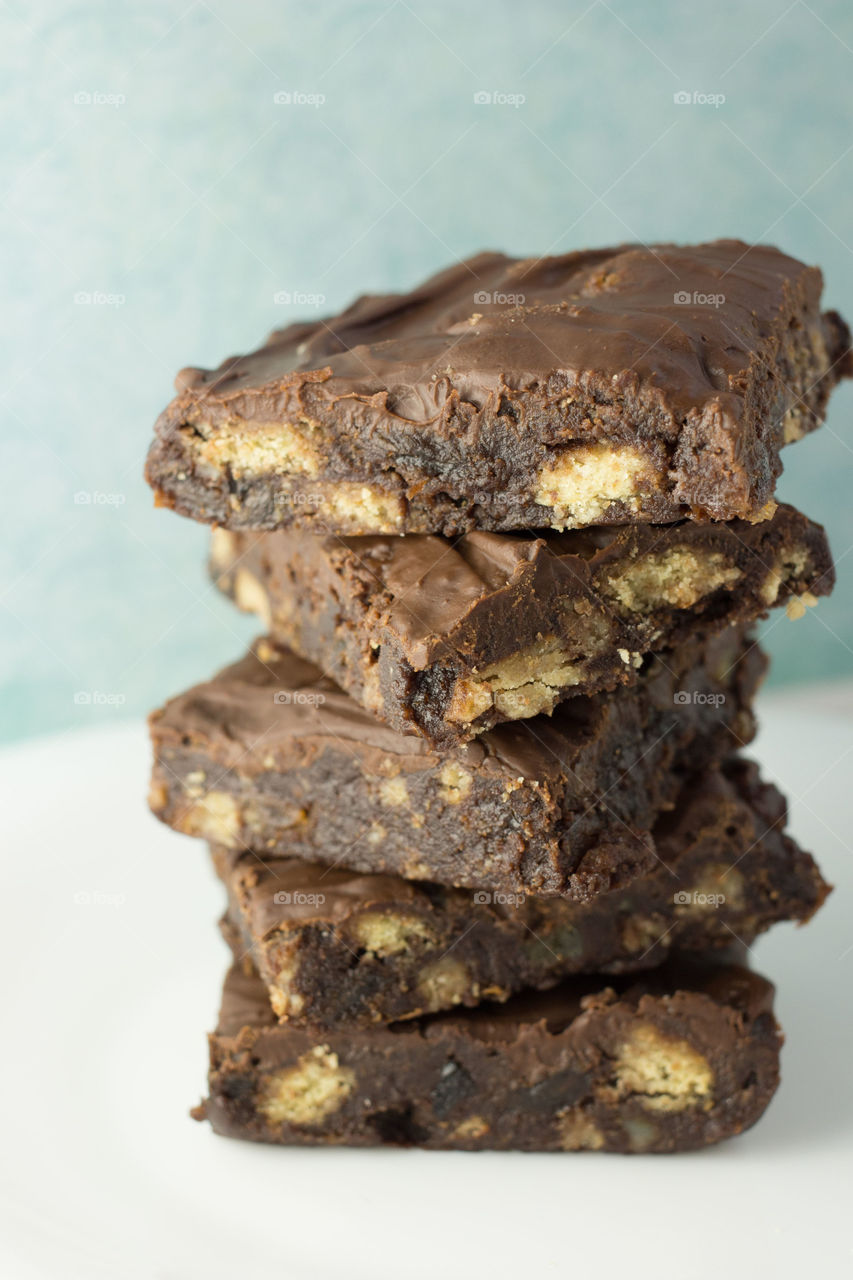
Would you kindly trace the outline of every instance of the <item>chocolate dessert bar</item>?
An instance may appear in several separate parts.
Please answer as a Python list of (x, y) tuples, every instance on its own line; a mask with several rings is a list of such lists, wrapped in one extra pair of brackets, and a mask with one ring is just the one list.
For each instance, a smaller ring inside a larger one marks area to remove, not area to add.
[(735, 628), (703, 642), (686, 643), (674, 654), (649, 657), (636, 684), (612, 693), (570, 699), (549, 716), (504, 724), (449, 752), (436, 754), (422, 738), (397, 733), (374, 718), (311, 665), (263, 640), (245, 659), (171, 701), (150, 718), (155, 757), (151, 794), (152, 811), (174, 828), (224, 846), (297, 857), (365, 872), (378, 872), (483, 890), (589, 899), (623, 884), (654, 865), (657, 857), (648, 831), (662, 809), (673, 803), (687, 775), (723, 758), (753, 735), (752, 699), (764, 669), (764, 657)]
[(402, 732), (416, 731), (441, 748), (463, 741), (500, 722), (550, 712), (562, 699), (634, 681), (645, 654), (654, 649), (670, 650), (689, 639), (737, 622), (751, 622), (773, 605), (790, 601), (800, 611), (833, 588), (834, 572), (824, 530), (788, 505), (764, 523), (637, 525), (528, 536), (475, 531), (454, 541), (427, 535), (343, 539), (291, 532), (244, 533), (216, 530), (212, 544), (212, 573), (239, 605), (262, 616), (273, 638), (319, 666), (362, 705)]
[(524, 260), (486, 252), (441, 272), (407, 294), (362, 297), (340, 315), (275, 331), (258, 351), (228, 359), (215, 370), (185, 368), (175, 381), (178, 393), (157, 422), (146, 471), (159, 503), (198, 520), (235, 529), (299, 528), (343, 534), (424, 533), (575, 527), (648, 521), (762, 519), (770, 512), (782, 446), (817, 427), (834, 383), (850, 372), (849, 331), (837, 313), (820, 311), (822, 274), (769, 246), (722, 240), (693, 247), (628, 245)]
[(696, 964), (681, 959), (638, 979), (573, 978), (545, 993), (524, 993), (501, 1005), (488, 1005), (381, 1027), (314, 1032), (276, 1023), (263, 983), (236, 965), (227, 976), (218, 1028), (210, 1038), (209, 1098), (192, 1113), (220, 1134), (262, 1142), (297, 1145), (408, 1145), (444, 1149), (588, 1150), (658, 1153), (701, 1148), (744, 1131), (763, 1114), (778, 1084), (781, 1035), (773, 1016), (772, 984), (736, 964)]
[(661, 816), (653, 834), (661, 862), (626, 888), (582, 906), (563, 899), (468, 891), (381, 875), (361, 875), (298, 860), (214, 847), (214, 864), (228, 891), (229, 911), (222, 928), (237, 958), (249, 960), (266, 984), (271, 1005), (281, 1020), (325, 1029), (394, 1021), (484, 1000), (503, 1000), (525, 988), (546, 988), (572, 973), (612, 973), (656, 966), (673, 950), (708, 951), (729, 946), (735, 936), (747, 945), (777, 920), (808, 920), (829, 892), (812, 858), (784, 834), (785, 801), (774, 787), (761, 783), (756, 766), (740, 761), (687, 782), (673, 812)]

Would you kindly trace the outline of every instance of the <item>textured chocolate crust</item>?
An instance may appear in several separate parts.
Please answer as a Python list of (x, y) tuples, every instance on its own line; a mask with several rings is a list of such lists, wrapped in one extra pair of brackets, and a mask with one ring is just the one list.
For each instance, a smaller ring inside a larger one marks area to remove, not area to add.
[(544, 994), (526, 993), (509, 1002), (365, 1030), (337, 1030), (322, 1034), (276, 1024), (262, 982), (235, 966), (226, 980), (218, 1030), (210, 1038), (209, 1098), (193, 1113), (223, 1135), (270, 1143), (350, 1146), (407, 1145), (446, 1149), (587, 1150), (659, 1153), (701, 1148), (742, 1132), (761, 1116), (777, 1087), (781, 1036), (772, 1012), (773, 988), (766, 980), (737, 965), (696, 965), (681, 959), (638, 979), (574, 979)]
[(781, 446), (818, 426), (831, 388), (850, 371), (848, 328), (835, 313), (820, 314), (821, 274), (772, 248), (723, 240), (693, 247), (631, 245), (531, 260), (487, 252), (436, 275), (407, 295), (364, 296), (339, 316), (278, 331), (255, 353), (227, 359), (217, 370), (185, 369), (176, 380), (179, 393), (159, 419), (146, 471), (159, 503), (198, 520), (234, 528), (302, 528), (346, 534), (561, 528), (643, 521), (761, 519), (773, 494)]
[(401, 732), (416, 731), (440, 748), (464, 741), (500, 722), (549, 712), (563, 699), (633, 682), (645, 653), (674, 648), (691, 637), (757, 619), (771, 606), (798, 596), (797, 611), (833, 590), (834, 570), (824, 530), (791, 507), (783, 505), (764, 523), (637, 525), (547, 534), (541, 538), (474, 531), (453, 542), (434, 536), (339, 538), (287, 532), (240, 534), (218, 529), (213, 537), (211, 569), (221, 588), (264, 619), (274, 640), (318, 665), (357, 701)]
[(616, 972), (655, 967), (673, 950), (707, 951), (728, 948), (735, 936), (747, 945), (777, 920), (805, 921), (819, 908), (828, 891), (812, 858), (783, 833), (785, 802), (773, 786), (762, 784), (755, 765), (739, 761), (687, 783), (673, 813), (662, 817), (653, 835), (661, 862), (627, 888), (588, 904), (459, 890), (388, 876), (364, 876), (304, 862), (214, 847), (213, 862), (228, 891), (229, 911), (222, 929), (238, 960), (250, 961), (267, 986), (271, 1005), (281, 1020), (322, 1030), (398, 1020), (484, 1000), (503, 1000), (526, 988), (547, 988), (569, 974)]
[(176, 829), (222, 845), (476, 889), (588, 899), (624, 884), (653, 865), (656, 857), (648, 831), (662, 809), (674, 801), (685, 777), (724, 757), (754, 734), (751, 702), (765, 667), (764, 657), (736, 629), (649, 661), (636, 685), (609, 694), (568, 700), (550, 717), (501, 725), (452, 752), (437, 754), (419, 737), (397, 734), (361, 708), (314, 667), (264, 641), (250, 655), (209, 682), (180, 695), (150, 717), (155, 756), (151, 795), (152, 811)]

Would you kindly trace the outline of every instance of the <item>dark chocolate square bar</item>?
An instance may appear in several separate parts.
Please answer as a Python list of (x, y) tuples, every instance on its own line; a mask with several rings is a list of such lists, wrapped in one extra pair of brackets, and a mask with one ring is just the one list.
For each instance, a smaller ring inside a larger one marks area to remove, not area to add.
[(475, 889), (588, 899), (626, 883), (655, 864), (657, 855), (649, 831), (662, 810), (672, 805), (686, 777), (722, 759), (753, 735), (752, 699), (765, 666), (761, 653), (735, 629), (647, 660), (636, 684), (612, 693), (569, 699), (550, 716), (504, 724), (449, 752), (435, 753), (421, 737), (400, 734), (379, 722), (309, 664), (263, 640), (250, 655), (209, 681), (175, 698), (150, 718), (155, 756), (150, 802), (156, 815), (176, 829), (221, 845)]
[(406, 294), (362, 297), (339, 316), (276, 331), (257, 352), (228, 359), (216, 370), (186, 369), (177, 377), (178, 394), (159, 419), (146, 471), (159, 503), (199, 520), (236, 529), (299, 528), (348, 534), (566, 528), (639, 521), (762, 519), (770, 509), (783, 445), (818, 426), (834, 383), (850, 371), (848, 328), (836, 313), (820, 314), (821, 273), (768, 246), (724, 240), (694, 246), (629, 245), (542, 258), (515, 259), (489, 252), (454, 265)]
[(209, 1097), (193, 1114), (227, 1136), (277, 1144), (348, 1146), (407, 1145), (444, 1149), (586, 1150), (659, 1153), (701, 1148), (742, 1132), (760, 1118), (778, 1085), (781, 1036), (773, 1016), (773, 986), (739, 965), (689, 962), (681, 958), (640, 978), (575, 978), (545, 993), (524, 993), (507, 1002), (369, 1029), (338, 1029), (323, 1033), (277, 1024), (261, 980), (235, 965), (226, 980), (218, 1028), (210, 1037)]
[(673, 811), (661, 816), (653, 832), (660, 862), (627, 887), (582, 905), (559, 899), (456, 889), (385, 875), (364, 875), (289, 858), (214, 847), (214, 864), (228, 891), (229, 909), (222, 928), (238, 959), (249, 960), (267, 986), (271, 1005), (282, 1020), (324, 1029), (393, 1021), (483, 1000), (502, 1000), (526, 988), (545, 988), (573, 973), (610, 973), (655, 967), (672, 951), (725, 949), (735, 936), (745, 945), (778, 920), (808, 920), (828, 893), (813, 859), (783, 833), (785, 804), (777, 789), (761, 782), (755, 765), (733, 760), (721, 772), (713, 771), (687, 781)]
[(454, 541), (434, 536), (342, 538), (295, 533), (214, 533), (211, 567), (222, 589), (263, 618), (273, 638), (319, 666), (359, 702), (400, 732), (419, 732), (437, 746), (451, 746), (501, 722), (549, 712), (563, 699), (635, 681), (644, 656), (735, 623), (752, 622), (773, 605), (788, 603), (795, 617), (834, 587), (832, 559), (823, 529), (789, 506), (780, 506), (770, 520), (756, 525), (742, 521), (714, 524), (636, 525), (530, 536), (474, 531)]

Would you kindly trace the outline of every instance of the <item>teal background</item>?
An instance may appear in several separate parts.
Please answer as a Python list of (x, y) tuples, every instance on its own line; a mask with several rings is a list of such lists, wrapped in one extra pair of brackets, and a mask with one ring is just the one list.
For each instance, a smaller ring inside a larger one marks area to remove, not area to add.
[[(276, 293), (320, 295), (333, 310), (359, 292), (405, 287), (454, 258), (485, 246), (535, 254), (632, 239), (698, 239), (726, 235), (773, 242), (826, 270), (828, 303), (853, 315), (853, 10), (848, 2), (584, 3), (285, 3), (263, 0), (137, 3), (5, 3), (0, 16), (3, 188), (0, 216), (4, 536), (0, 545), (2, 735), (6, 740), (138, 713), (238, 654), (256, 628), (217, 597), (204, 579), (205, 531), (153, 506), (140, 474), (153, 420), (170, 397), (172, 376), (184, 363), (214, 364), (312, 307), (275, 303)], [(826, 428), (787, 452), (780, 494), (827, 524), (840, 566), (838, 594), (797, 624), (776, 613), (767, 626), (777, 684), (853, 674), (852, 386), (837, 392)], [(726, 97), (721, 105), (674, 103), (678, 91)], [(520, 105), (475, 103), (480, 92), (525, 97)], [(275, 94), (323, 96), (321, 104), (274, 102)]]

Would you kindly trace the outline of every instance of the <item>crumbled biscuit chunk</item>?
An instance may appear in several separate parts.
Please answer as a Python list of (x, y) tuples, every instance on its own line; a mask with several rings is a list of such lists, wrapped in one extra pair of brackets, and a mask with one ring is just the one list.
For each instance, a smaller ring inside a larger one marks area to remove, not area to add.
[(627, 613), (650, 613), (664, 606), (686, 609), (721, 587), (731, 588), (742, 575), (741, 570), (720, 553), (699, 553), (685, 547), (672, 549), (659, 554), (643, 557), (618, 574), (609, 576), (606, 583), (608, 597)]
[(225, 792), (213, 790), (201, 796), (194, 797), (191, 805), (176, 818), (175, 825), (185, 834), (204, 837), (214, 843), (232, 847), (237, 843), (241, 822), (240, 812), (233, 796)]
[(408, 804), (409, 800), (408, 791), (405, 780), (401, 777), (397, 776), (392, 778), (383, 779), (379, 787), (380, 803), (387, 807), (398, 807)]
[(373, 910), (359, 915), (350, 925), (351, 932), (359, 947), (378, 956), (388, 956), (408, 951), (415, 940), (434, 941), (434, 933), (425, 921), (415, 916), (387, 915)]
[(617, 1098), (632, 1094), (641, 1095), (646, 1108), (662, 1111), (679, 1111), (698, 1106), (709, 1108), (713, 1103), (713, 1072), (707, 1060), (686, 1041), (665, 1037), (651, 1024), (640, 1024), (621, 1048), (616, 1059), (613, 1081), (613, 1093)]
[[(423, 968), (417, 990), (426, 1000), (426, 1008), (430, 1010), (445, 1008), (458, 1003), (463, 999), (471, 986), (470, 978), (466, 967), (450, 954)], [(475, 989), (472, 994), (478, 994)]]
[(472, 775), (455, 761), (449, 760), (443, 765), (439, 777), (441, 798), (447, 803), (458, 804), (467, 798), (470, 793), (473, 781)]
[(197, 448), (202, 462), (217, 469), (230, 468), (234, 474), (250, 476), (272, 472), (283, 474), (297, 474), (316, 475), (319, 470), (319, 458), (308, 438), (316, 425), (305, 418), (299, 423), (261, 423), (242, 424), (236, 420), (215, 426), (204, 422), (194, 423), (194, 427), (205, 440)]
[(583, 1107), (577, 1106), (562, 1111), (556, 1116), (561, 1148), (568, 1151), (579, 1150), (600, 1150), (604, 1145), (604, 1137), (600, 1129), (596, 1126)]
[(538, 504), (554, 509), (550, 523), (553, 528), (569, 528), (593, 524), (600, 519), (613, 503), (621, 503), (629, 510), (638, 510), (643, 489), (657, 480), (657, 474), (644, 454), (629, 446), (616, 447), (599, 443), (587, 446), (577, 446), (563, 450), (539, 474), (535, 500)]
[(321, 1123), (338, 1109), (355, 1087), (356, 1080), (354, 1072), (340, 1064), (337, 1054), (331, 1052), (327, 1046), (317, 1045), (299, 1059), (295, 1067), (269, 1074), (264, 1081), (263, 1094), (257, 1107), (271, 1123), (284, 1123), (302, 1125), (315, 1125)]

